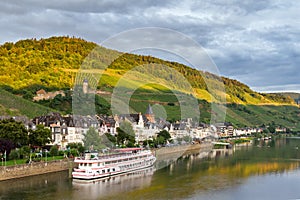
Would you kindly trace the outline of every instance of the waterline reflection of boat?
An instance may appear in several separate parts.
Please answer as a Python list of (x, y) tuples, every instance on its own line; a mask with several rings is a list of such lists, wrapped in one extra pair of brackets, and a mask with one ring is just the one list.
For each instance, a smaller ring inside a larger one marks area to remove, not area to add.
[[(72, 199), (97, 199), (111, 196), (116, 194), (129, 192), (129, 191), (143, 188), (151, 186), (152, 177), (155, 171), (155, 169), (153, 166), (148, 168), (134, 171), (113, 176), (98, 179), (88, 180), (73, 179), (72, 184), (74, 193)], [(82, 194), (90, 194), (87, 196)]]

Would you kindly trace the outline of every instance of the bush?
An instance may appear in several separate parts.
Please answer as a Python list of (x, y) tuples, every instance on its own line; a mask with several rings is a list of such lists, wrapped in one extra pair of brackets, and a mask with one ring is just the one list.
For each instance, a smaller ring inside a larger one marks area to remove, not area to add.
[(55, 145), (51, 147), (50, 150), (50, 155), (53, 156), (57, 156), (59, 152), (58, 149), (59, 148)]
[(75, 156), (79, 156), (78, 150), (74, 148), (70, 150), (70, 153), (71, 155), (77, 157)]
[(58, 152), (59, 157), (60, 156), (64, 156), (66, 153), (66, 152), (61, 150), (59, 151)]
[(46, 153), (49, 158), (50, 154), (51, 153), (43, 151), (42, 154), (43, 157), (46, 157)]
[(30, 147), (28, 146), (25, 146), (21, 147), (19, 151), (20, 157), (21, 158), (25, 158), (29, 156), (30, 152)]
[(76, 149), (79, 151), (77, 152), (83, 153), (85, 149), (84, 148), (82, 144), (83, 143), (69, 143), (67, 146), (68, 149)]
[(12, 160), (14, 160), (19, 159), (20, 155), (19, 156), (19, 151), (17, 150), (12, 150), (9, 155), (9, 159)]

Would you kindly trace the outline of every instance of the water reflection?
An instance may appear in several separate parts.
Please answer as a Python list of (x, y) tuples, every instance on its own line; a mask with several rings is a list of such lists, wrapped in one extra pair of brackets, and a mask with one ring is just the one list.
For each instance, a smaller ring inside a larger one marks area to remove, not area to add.
[[(299, 144), (300, 140), (295, 142), (283, 139), (273, 141), (264, 141), (259, 148), (256, 144), (237, 147), (227, 150), (214, 150), (207, 152), (195, 152), (190, 155), (185, 155), (173, 162), (167, 167), (156, 171), (152, 179), (151, 185), (148, 187), (122, 194), (122, 198), (129, 199), (183, 199), (191, 197), (195, 197), (195, 199), (209, 199), (209, 194), (220, 193), (221, 198), (223, 192), (227, 192), (248, 184), (248, 180), (254, 177), (263, 177), (268, 179), (271, 176), (278, 176), (282, 178), (290, 172), (299, 170), (299, 162), (300, 154), (295, 147)], [(258, 196), (251, 194), (251, 199), (263, 199)], [(120, 198), (120, 195), (114, 195), (113, 198)], [(241, 199), (239, 196), (232, 199)], [(255, 187), (250, 184), (249, 187)], [(272, 198), (277, 200), (276, 196)]]
[(89, 181), (81, 180), (73, 180), (73, 189), (74, 191), (72, 195), (72, 199), (92, 199), (105, 198), (118, 193), (122, 194), (124, 192), (128, 192), (132, 190), (137, 190), (142, 189), (151, 185), (151, 179), (155, 169), (153, 167), (145, 169), (112, 177)]
[(34, 176), (17, 179), (9, 180), (0, 182), (0, 199), (14, 199), (18, 200), (23, 199), (51, 199), (56, 198), (60, 199), (68, 196), (68, 192), (72, 186), (72, 181), (68, 177), (68, 171), (63, 171), (61, 172), (52, 173), (36, 176)]
[(217, 200), (230, 199), (293, 199), (300, 197), (300, 193), (297, 188), (300, 186), (300, 161), (300, 140), (298, 139), (276, 139), (278, 140), (260, 141), (254, 141), (253, 145), (243, 146), (236, 146), (228, 150), (207, 150), (202, 149), (183, 153), (179, 159), (176, 154), (161, 155), (157, 167), (164, 166), (163, 168), (149, 169), (144, 170), (137, 173), (126, 174), (113, 178), (87, 182), (78, 182), (68, 178), (68, 172), (61, 172), (26, 178), (0, 182), (0, 199), (114, 199), (211, 199)]

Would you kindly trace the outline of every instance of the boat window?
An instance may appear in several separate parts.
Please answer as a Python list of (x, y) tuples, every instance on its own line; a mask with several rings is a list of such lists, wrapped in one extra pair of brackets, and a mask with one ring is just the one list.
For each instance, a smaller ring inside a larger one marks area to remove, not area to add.
[(115, 169), (115, 168), (113, 168), (112, 170), (114, 173)]
[(102, 170), (102, 173), (105, 173), (105, 170)]
[(92, 166), (91, 162), (90, 164), (89, 162), (89, 166)]

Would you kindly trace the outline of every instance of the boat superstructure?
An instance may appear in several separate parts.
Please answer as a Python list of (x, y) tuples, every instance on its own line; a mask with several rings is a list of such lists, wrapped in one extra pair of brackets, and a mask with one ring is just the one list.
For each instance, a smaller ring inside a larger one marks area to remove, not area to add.
[(141, 148), (125, 148), (121, 149), (117, 149), (114, 153), (98, 156), (92, 156), (88, 155), (84, 157), (76, 157), (74, 161), (78, 166), (72, 173), (72, 177), (76, 179), (81, 179), (88, 180), (107, 177), (119, 174), (133, 171), (149, 167), (153, 165), (156, 160), (156, 158), (150, 150), (145, 150)]

